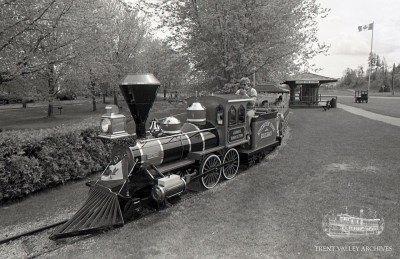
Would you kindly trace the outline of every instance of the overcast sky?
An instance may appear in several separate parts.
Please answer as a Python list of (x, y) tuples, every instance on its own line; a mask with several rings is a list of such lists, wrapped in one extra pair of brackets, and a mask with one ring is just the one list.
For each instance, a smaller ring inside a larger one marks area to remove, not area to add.
[(331, 77), (342, 77), (344, 70), (348, 67), (354, 69), (361, 65), (367, 68), (367, 59), (370, 51), (371, 37), (371, 30), (358, 32), (358, 25), (367, 25), (374, 22), (374, 28), (373, 51), (381, 57), (385, 57), (390, 69), (394, 63), (400, 63), (400, 0), (351, 0), (347, 1), (343, 0), (316, 0), (321, 3), (322, 7), (331, 8), (329, 15), (325, 18), (319, 21), (319, 31), (318, 36), (320, 40), (331, 45), (331, 47), (327, 56), (320, 55), (313, 60), (317, 66), (322, 69), (318, 74)]

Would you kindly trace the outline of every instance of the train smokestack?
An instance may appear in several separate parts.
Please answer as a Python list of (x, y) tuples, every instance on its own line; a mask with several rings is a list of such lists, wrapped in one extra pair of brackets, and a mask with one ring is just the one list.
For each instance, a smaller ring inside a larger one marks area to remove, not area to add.
[(119, 85), (122, 93), (131, 113), (136, 125), (136, 134), (138, 138), (146, 138), (146, 130), (145, 126), (148, 115), (151, 108), (155, 100), (160, 84), (153, 74), (148, 73), (146, 74), (130, 74), (126, 75)]

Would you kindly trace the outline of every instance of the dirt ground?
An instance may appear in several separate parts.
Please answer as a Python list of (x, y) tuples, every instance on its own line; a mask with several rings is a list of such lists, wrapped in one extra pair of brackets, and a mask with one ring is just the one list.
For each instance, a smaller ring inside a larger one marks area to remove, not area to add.
[[(240, 174), (233, 180), (223, 182), (212, 190), (200, 192), (165, 210), (152, 214), (119, 228), (42, 255), (43, 258), (400, 258), (400, 211), (398, 203), (400, 195), (400, 171), (398, 127), (388, 125), (348, 113), (340, 109), (332, 109), (326, 112), (318, 109), (299, 109), (292, 111), (289, 123), (289, 130), (282, 146), (269, 155), (265, 161)], [(32, 205), (41, 203), (47, 219), (53, 211), (57, 216), (70, 214), (87, 193), (80, 182), (46, 193), (36, 195), (28, 200), (0, 209), (0, 215), (8, 224), (0, 224), (1, 231), (38, 221), (40, 212), (28, 212)], [(374, 210), (384, 219), (385, 225), (382, 234), (364, 239), (332, 239), (323, 232), (322, 223), (325, 215), (332, 210), (352, 206), (368, 207)], [(0, 246), (0, 253), (24, 257), (30, 254), (17, 251), (26, 249), (31, 240), (25, 239)], [(25, 222), (15, 222), (9, 219), (16, 213), (26, 214)], [(71, 199), (57, 201), (57, 195), (66, 196), (72, 190)], [(338, 251), (341, 246), (345, 251)], [(34, 220), (28, 216), (32, 213)]]

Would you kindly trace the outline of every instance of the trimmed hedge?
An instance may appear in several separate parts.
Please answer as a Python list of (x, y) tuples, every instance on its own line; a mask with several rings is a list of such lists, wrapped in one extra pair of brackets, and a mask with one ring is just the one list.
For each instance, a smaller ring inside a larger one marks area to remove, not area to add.
[(4, 201), (22, 197), (30, 193), (56, 185), (64, 183), (69, 180), (80, 179), (84, 178), (90, 174), (104, 168), (109, 157), (110, 144), (97, 138), (97, 121), (88, 120), (76, 125), (58, 127), (51, 129), (15, 131), (8, 131), (0, 133), (0, 203)]

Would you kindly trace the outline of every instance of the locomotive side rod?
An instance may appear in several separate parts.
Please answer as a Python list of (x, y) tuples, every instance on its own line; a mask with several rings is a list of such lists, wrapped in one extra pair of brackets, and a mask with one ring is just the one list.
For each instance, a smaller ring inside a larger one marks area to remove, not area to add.
[(229, 161), (231, 162), (227, 162), (219, 165), (207, 171), (206, 171), (203, 173), (190, 178), (191, 182), (192, 181), (205, 176), (209, 174), (215, 172), (213, 171), (217, 170), (222, 167), (226, 165), (233, 164), (233, 161)]

